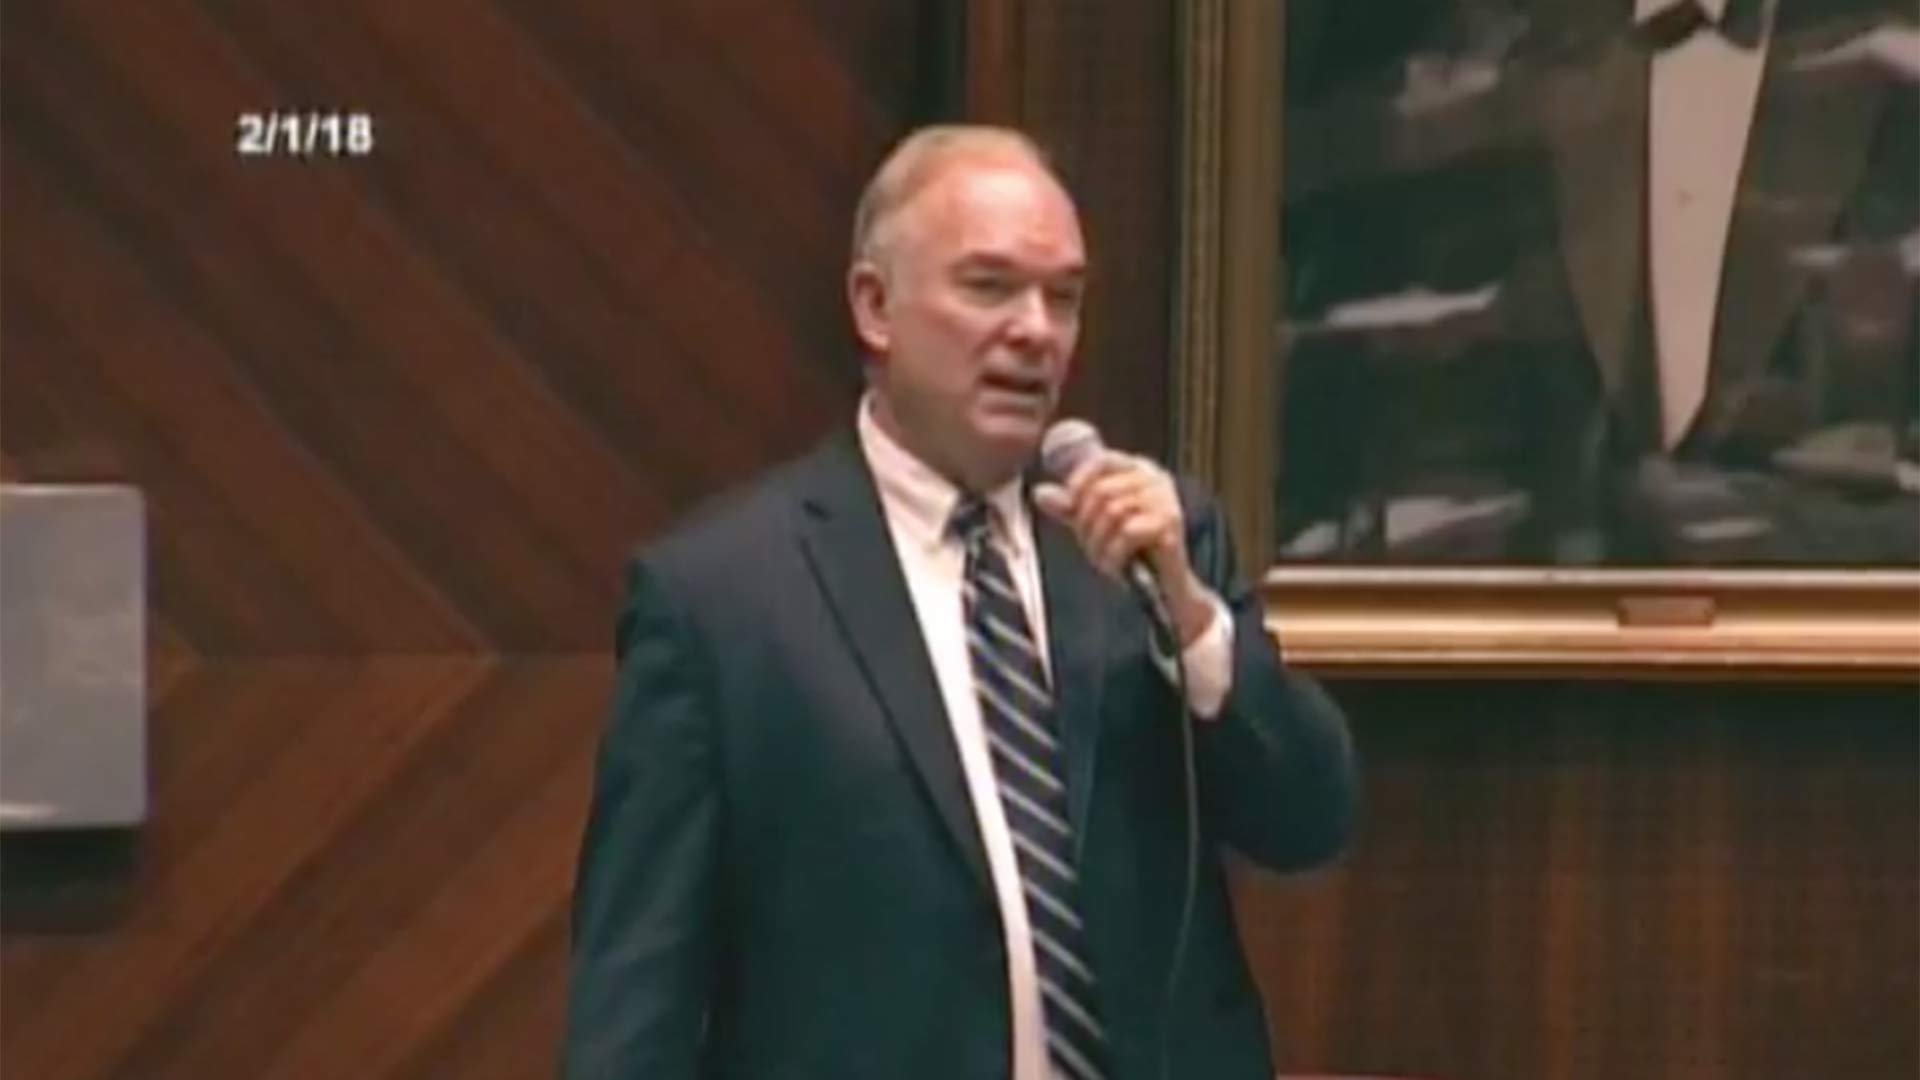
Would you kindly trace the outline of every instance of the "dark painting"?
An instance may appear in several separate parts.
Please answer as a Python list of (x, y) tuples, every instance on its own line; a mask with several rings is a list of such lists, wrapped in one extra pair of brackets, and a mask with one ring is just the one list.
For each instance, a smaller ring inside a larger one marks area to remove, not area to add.
[(1639, 0), (1389, 0), (1361, 5), (1297, 0), (1286, 5), (1276, 557), (1284, 563), (1920, 567), (1920, 33), (1911, 4), (1769, 0), (1670, 5)]

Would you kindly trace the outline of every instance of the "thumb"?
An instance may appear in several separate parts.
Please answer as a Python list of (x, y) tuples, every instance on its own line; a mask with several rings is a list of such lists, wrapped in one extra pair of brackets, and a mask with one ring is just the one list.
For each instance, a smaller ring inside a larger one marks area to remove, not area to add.
[(1058, 483), (1048, 482), (1036, 485), (1032, 490), (1032, 498), (1035, 505), (1050, 517), (1064, 524), (1070, 524), (1071, 512), (1071, 499), (1064, 487)]

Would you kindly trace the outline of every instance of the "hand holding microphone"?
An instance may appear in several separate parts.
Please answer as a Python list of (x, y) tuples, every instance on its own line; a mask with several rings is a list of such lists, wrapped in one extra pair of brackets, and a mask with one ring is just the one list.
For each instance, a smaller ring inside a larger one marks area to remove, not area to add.
[(1100, 571), (1145, 593), (1148, 604), (1162, 603), (1181, 646), (1191, 643), (1211, 622), (1214, 612), (1208, 588), (1192, 570), (1185, 544), (1185, 523), (1173, 476), (1150, 459), (1105, 448), (1093, 425), (1070, 419), (1052, 424), (1042, 441), (1041, 462), (1047, 480), (1034, 488), (1033, 499), (1040, 510), (1072, 530), (1088, 558)]

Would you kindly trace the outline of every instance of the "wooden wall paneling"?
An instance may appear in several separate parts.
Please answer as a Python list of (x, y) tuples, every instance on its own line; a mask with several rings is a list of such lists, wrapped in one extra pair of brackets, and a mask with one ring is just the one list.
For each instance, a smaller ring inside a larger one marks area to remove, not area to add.
[[(488, 612), (489, 634), (501, 647), (597, 647), (582, 631), (629, 538), (663, 525), (670, 511), (807, 443), (850, 402), (857, 369), (846, 354), (837, 288), (844, 225), (775, 237), (749, 221), (750, 241), (718, 251), (658, 175), (674, 176), (679, 189), (735, 192), (720, 220), (752, 207), (765, 170), (684, 180), (682, 164), (654, 147), (639, 155), (552, 76), (520, 82), (500, 73), (520, 96), (450, 120), (410, 106), (381, 128), (389, 148), (369, 162), (233, 164), (230, 145), (209, 147), (197, 161), (165, 136), (187, 124), (175, 114), (232, 116), (245, 103), (344, 97), (349, 84), (380, 100), (467, 100), (478, 96), (394, 89), (372, 41), (334, 11), (301, 27), (298, 12), (277, 12), (264, 30), (236, 5), (223, 23), (182, 11), (174, 22), (129, 29), (118, 15), (69, 28), (54, 14), (14, 22), (38, 37), (19, 70), (62, 109), (93, 118), (88, 148), (113, 162), (94, 164), (130, 200), (146, 200), (150, 168), (176, 168), (179, 205), (148, 208), (149, 256), (168, 268), (156, 277), (196, 284), (197, 316), (235, 338), (230, 351), (306, 444), (348, 458), (349, 483), (410, 538), (420, 560), (458, 569), (473, 559), (444, 560), (444, 551), (524, 538), (461, 588), (463, 602), (497, 607), (499, 582), (530, 581), (541, 608)], [(535, 235), (592, 238), (569, 286), (614, 274), (619, 291), (566, 289), (542, 302), (552, 276), (511, 244)], [(161, 63), (129, 44), (142, 39), (173, 63), (198, 48), (205, 69), (229, 75), (196, 95), (181, 90), (156, 120)], [(832, 304), (803, 324), (782, 307), (803, 276), (785, 273), (786, 288), (746, 279), (779, 262), (799, 267)], [(540, 230), (493, 176), (533, 185), (565, 228)], [(511, 332), (563, 322), (593, 353), (539, 350), (553, 332), (516, 350)], [(495, 20), (470, 23), (482, 61), (527, 44)], [(473, 130), (505, 161), (447, 162), (450, 131)], [(250, 252), (267, 266), (244, 275), (199, 260)], [(180, 224), (208, 215), (225, 225), (224, 242), (209, 244)], [(303, 78), (267, 80), (250, 58), (262, 51)], [(274, 53), (289, 22), (297, 33), (305, 63)], [(609, 455), (603, 431), (618, 431), (631, 460)], [(87, 102), (145, 76), (104, 105)], [(714, 401), (704, 418), (688, 399)], [(482, 280), (494, 307), (475, 299)], [(552, 69), (535, 55), (530, 75)], [(817, 344), (795, 345), (796, 328)]]
[(217, 606), (233, 623), (205, 642), (259, 650), (334, 651), (378, 644), (379, 635), (423, 649), (460, 648), (473, 642), (473, 632), (420, 572), (399, 556), (342, 484), (298, 444), (292, 444), (251, 386), (236, 378), (221, 348), (157, 294), (130, 253), (96, 228), (24, 141), (16, 141), (7, 158), (5, 196), (11, 243), (36, 257), (9, 259), (4, 267), (13, 317), (46, 330), (49, 347), (9, 350), (20, 378), (58, 390), (72, 408), (91, 411), (94, 430), (114, 430), (130, 470), (124, 478), (150, 484), (150, 512), (170, 526), (176, 517), (221, 515), (233, 539), (226, 550), (199, 551), (208, 529), (155, 530), (169, 546), (194, 536), (178, 555), (207, 563), (192, 594), (227, 596)]
[[(334, 471), (413, 561), (459, 583), (459, 598), (476, 607), (490, 638), (511, 639), (602, 607), (603, 583), (567, 569), (511, 494), (459, 436), (438, 425), (425, 389), (395, 377), (413, 361), (410, 352), (388, 357), (346, 325), (348, 319), (373, 320), (376, 316), (339, 297), (330, 280), (291, 275), (279, 252), (270, 251), (260, 231), (225, 201), (196, 194), (206, 184), (206, 173), (187, 167), (177, 145), (128, 142), (128, 133), (151, 128), (129, 104), (130, 121), (97, 130), (94, 148), (120, 157), (107, 171), (119, 173), (123, 192), (162, 189), (175, 166), (183, 202), (159, 211), (173, 217), (172, 236), (145, 250), (163, 260), (149, 275), (150, 305), (162, 305), (165, 292), (192, 284), (205, 288), (197, 298), (220, 297), (217, 313), (190, 310), (200, 331), (229, 334), (224, 354), (278, 418), (295, 453), (308, 452)], [(123, 335), (100, 346), (154, 371), (158, 390), (167, 367), (196, 360), (116, 321), (80, 322), (94, 333)], [(85, 133), (87, 121), (103, 115), (72, 100), (113, 86), (112, 77), (74, 58), (64, 69), (59, 127)], [(257, 627), (217, 644), (234, 651), (301, 651), (302, 620), (293, 612), (281, 615), (279, 633), (297, 635), (288, 643)], [(83, 272), (97, 270), (62, 237), (53, 249), (10, 261), (49, 278), (63, 263)], [(36, 59), (60, 53), (26, 46), (12, 33), (7, 75), (35, 76)], [(381, 641), (402, 648), (443, 648), (445, 639), (386, 637), (406, 624), (381, 623)], [(240, 267), (204, 266), (198, 274), (175, 275), (176, 258), (241, 259)], [(224, 425), (196, 420), (192, 435), (205, 441), (224, 437)], [(233, 453), (207, 475), (217, 479), (243, 466)], [(281, 164), (289, 185), (318, 174)], [(364, 264), (332, 276), (378, 277), (380, 272)], [(255, 600), (271, 610), (281, 594), (261, 589)], [(271, 489), (248, 488), (245, 501), (270, 500)], [(302, 199), (290, 198), (281, 217), (298, 216)], [(496, 447), (510, 446), (511, 430), (495, 431)], [(269, 261), (252, 273), (245, 261), (253, 254)], [(225, 175), (238, 188), (240, 166), (228, 165)], [(458, 579), (467, 567), (476, 571), (467, 583)], [(232, 155), (231, 145), (207, 153)], [(358, 244), (334, 245), (358, 253)], [(310, 243), (329, 244), (316, 233)]]
[[(534, 577), (544, 569), (566, 573), (575, 602), (542, 612), (557, 621), (586, 612), (594, 571), (607, 563), (588, 554), (595, 535), (636, 486), (629, 467), (574, 426), (543, 385), (380, 208), (363, 200), (352, 168), (240, 169), (224, 139), (189, 138), (177, 147), (230, 212), (298, 267), (305, 291), (324, 301), (364, 336), (363, 346), (332, 355), (326, 374), (362, 365), (376, 385), (353, 404), (365, 410), (375, 398), (399, 402), (413, 424), (432, 424), (435, 445), (458, 456), (415, 487), (446, 490), (465, 480), (484, 485), (485, 495), (448, 516), (464, 522), (491, 508), (500, 516), (497, 526), (472, 532), (525, 535), (531, 554), (510, 572)], [(154, 4), (105, 12), (77, 4), (57, 9), (98, 52), (104, 67), (153, 112), (156, 125), (185, 131), (208, 116), (228, 116), (277, 98), (272, 85), (235, 55), (230, 43), (193, 8)]]
[(1248, 870), (1236, 876), (1237, 901), (1276, 1039), (1290, 1068), (1447, 1077), (1901, 1077), (1920, 1064), (1913, 1017), (1920, 939), (1920, 737), (1914, 688), (1441, 684), (1340, 685), (1358, 726), (1368, 781), (1361, 840), (1346, 863), (1328, 872), (1287, 880)]
[(594, 733), (604, 694), (605, 664), (598, 660), (507, 661), (485, 689), (462, 704), (458, 716), (333, 841), (338, 854), (309, 865), (262, 908), (174, 1005), (164, 1026), (122, 1058), (121, 1069), (142, 1076), (387, 1074), (508, 965), (519, 945), (565, 906)]
[(968, 9), (969, 72), (966, 96), (978, 119), (1020, 126), (1042, 142), (1079, 203), (1092, 271), (1078, 360), (1064, 408), (1094, 421), (1112, 445), (1166, 459), (1173, 413), (1171, 373), (1175, 187), (1175, 5), (1164, 0), (1112, 4), (1089, 0), (980, 0)]
[(556, 1040), (564, 1021), (564, 987), (569, 937), (568, 912), (558, 909), (524, 941), (497, 974), (463, 1002), (460, 1013), (443, 1018), (437, 1031), (412, 1043), (408, 1058), (389, 1074), (403, 1080), (429, 1080), (440, 1077), (458, 1077), (464, 1080), (515, 1080), (552, 1075)]
[[(215, 10), (225, 30), (283, 83), (285, 99), (366, 102), (391, 149), (357, 165), (369, 196), (412, 230), (410, 234), (589, 428), (635, 466), (647, 488), (640, 525), (652, 527), (730, 474), (713, 472), (712, 462), (734, 453), (733, 471), (751, 468), (750, 447), (731, 441), (702, 442), (701, 434), (733, 413), (737, 396), (766, 394), (767, 387), (742, 379), (729, 388), (707, 364), (693, 363), (647, 308), (664, 283), (650, 266), (659, 250), (672, 257), (672, 222), (655, 211), (657, 195), (621, 177), (623, 148), (595, 124), (547, 65), (538, 64), (502, 18), (466, 19), (461, 62), (410, 63), (434, 19), (452, 17), (425, 4), (363, 12), (346, 6), (283, 12), (246, 4), (222, 4)], [(471, 71), (493, 70), (499, 92), (475, 93)], [(621, 228), (606, 227), (612, 206), (620, 207)], [(623, 239), (641, 250), (622, 252)]]
[(342, 1075), (342, 1063), (359, 1056), (379, 1076), (384, 1055), (399, 1052), (444, 1012), (455, 1010), (541, 921), (564, 906), (574, 836), (588, 783), (587, 763), (603, 702), (606, 664), (597, 658), (501, 662), (408, 755), (391, 778), (327, 839), (327, 846), (232, 927), (231, 935), (168, 1006), (165, 1019), (120, 1058), (118, 1069), (139, 1076), (270, 1075)]
[[(456, 712), (459, 704), (485, 680), (488, 663), (476, 657), (416, 660), (311, 660), (256, 661), (240, 666), (239, 687), (261, 672), (298, 678), (307, 673), (347, 686), (346, 692), (314, 700), (291, 687), (264, 706), (242, 695), (206, 709), (235, 708), (250, 722), (277, 726), (283, 737), (254, 762), (245, 782), (219, 808), (218, 817), (194, 837), (158, 836), (143, 846), (129, 914), (109, 932), (77, 941), (58, 970), (27, 993), (11, 994), (0, 1020), (8, 1070), (27, 1077), (100, 1076), (166, 1018), (171, 1004), (304, 866), (326, 858), (331, 839), (402, 770), (411, 753)], [(169, 804), (157, 800), (151, 813), (156, 823), (169, 816)], [(203, 722), (204, 712), (178, 718), (189, 726)]]
[[(753, 381), (758, 404), (733, 416), (732, 432), (741, 437), (775, 438), (780, 455), (797, 451), (817, 433), (819, 415), (839, 415), (858, 383), (858, 366), (851, 361), (840, 281), (848, 220), (860, 180), (838, 180), (839, 173), (782, 144), (792, 141), (759, 107), (668, 28), (655, 26), (666, 9), (605, 6), (562, 9), (527, 4), (514, 9), (527, 32), (572, 75), (578, 92), (642, 161), (663, 160), (661, 201), (691, 235), (680, 258), (660, 264), (663, 288), (685, 288), (689, 338), (701, 347), (689, 359), (721, 370), (752, 371), (765, 355), (785, 358)], [(757, 321), (771, 330), (785, 322), (804, 329), (811, 348), (766, 333), (752, 339), (741, 335)], [(822, 112), (853, 111), (858, 103), (823, 86), (815, 90)], [(707, 267), (730, 271), (726, 278), (704, 279)]]
[[(859, 141), (874, 159), (897, 130), (874, 125), (883, 98), (863, 76), (826, 80), (820, 138), (787, 137), (798, 163), (778, 167), (759, 129), (791, 120), (794, 104), (746, 129), (757, 108), (789, 96), (747, 81), (751, 58), (726, 58), (731, 84), (687, 59), (655, 78), (699, 75), (705, 95), (620, 85), (619, 54), (599, 52), (609, 72), (587, 80), (512, 18), (487, 7), (465, 21), (427, 7), (268, 8), (215, 3), (142, 9), (146, 23), (83, 4), (10, 7), (9, 123), (149, 276), (149, 285), (214, 342), (297, 447), (337, 474), (413, 564), (427, 567), (497, 648), (599, 648), (605, 589), (627, 545), (706, 494), (802, 447), (845, 410), (856, 384), (838, 288), (847, 213), (866, 162), (821, 163)], [(368, 108), (379, 122), (380, 149), (367, 161), (236, 163), (224, 124), (241, 108), (330, 101)], [(711, 14), (652, 9), (625, 37), (685, 58), (689, 17), (712, 39)], [(436, 649), (446, 643), (384, 619), (351, 628), (383, 645)], [(804, 59), (771, 69), (789, 83), (830, 63), (841, 45), (800, 48), (787, 41), (781, 54)], [(608, 110), (671, 98), (669, 138)], [(179, 70), (204, 90), (149, 91), (138, 82)], [(284, 649), (311, 648), (309, 621), (288, 613)], [(589, 6), (539, 18), (601, 30)], [(792, 213), (769, 217), (789, 189), (816, 191)], [(418, 320), (433, 328), (431, 344), (386, 324)], [(911, 31), (914, 9), (895, 7), (886, 27)], [(257, 651), (277, 644), (252, 631), (235, 637)], [(450, 24), (463, 27), (457, 49), (437, 39)], [(794, 227), (795, 214), (822, 214), (833, 220)], [(600, 467), (618, 459), (619, 483)]]

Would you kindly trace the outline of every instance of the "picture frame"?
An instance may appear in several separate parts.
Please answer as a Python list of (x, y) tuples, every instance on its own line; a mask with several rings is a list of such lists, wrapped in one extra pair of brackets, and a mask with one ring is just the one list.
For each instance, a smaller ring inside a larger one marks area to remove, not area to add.
[(1180, 143), (1173, 442), (1177, 465), (1219, 491), (1247, 572), (1257, 576), (1272, 631), (1291, 661), (1325, 673), (1365, 677), (1716, 679), (1757, 677), (1799, 680), (1902, 681), (1920, 676), (1920, 569), (1764, 568), (1368, 565), (1272, 564), (1277, 431), (1275, 327), (1279, 318), (1282, 62), (1285, 5), (1192, 0), (1179, 8)]

